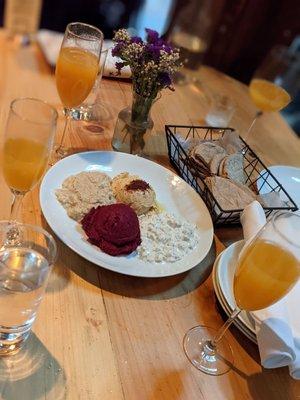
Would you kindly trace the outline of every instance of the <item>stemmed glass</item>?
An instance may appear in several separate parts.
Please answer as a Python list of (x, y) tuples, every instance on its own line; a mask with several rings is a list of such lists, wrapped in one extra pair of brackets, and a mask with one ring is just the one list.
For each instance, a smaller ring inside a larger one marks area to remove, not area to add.
[(79, 106), (88, 96), (94, 85), (99, 69), (99, 61), (103, 40), (103, 34), (97, 27), (83, 23), (75, 22), (67, 25), (56, 66), (56, 84), (59, 95), (64, 107), (65, 123), (60, 142), (56, 150), (57, 159), (63, 157), (67, 154), (67, 150), (63, 146), (64, 139), (71, 113), (72, 108)]
[(11, 191), (14, 196), (11, 208), (10, 220), (16, 220), (19, 207), (25, 194), (33, 188), (44, 174), (52, 148), (58, 115), (56, 110), (52, 106), (45, 102), (34, 98), (20, 98), (12, 101), (7, 122), (3, 147), (2, 152), (2, 167), (5, 180)]
[(285, 107), (290, 103), (291, 99), (290, 95), (285, 89), (273, 82), (272, 77), (265, 73), (261, 72), (257, 72), (251, 81), (249, 87), (249, 93), (252, 100), (258, 110), (255, 115), (245, 135), (244, 139), (247, 140), (258, 118), (265, 112), (275, 112), (279, 111)]
[[(100, 55), (99, 64), (99, 68), (97, 76), (93, 87), (85, 101), (77, 107), (73, 108), (69, 114), (73, 120), (80, 121), (84, 121), (83, 128), (84, 126), (91, 127), (96, 127), (90, 123), (96, 123), (101, 122), (103, 118), (107, 117), (109, 113), (106, 109), (103, 103), (100, 101), (99, 96), (100, 87), (103, 74), (108, 53), (111, 48), (104, 48), (103, 44)], [(100, 128), (99, 133), (96, 129), (95, 131), (86, 129), (87, 132), (95, 134), (102, 133), (103, 129), (99, 127)], [(84, 124), (87, 123), (87, 125)]]
[(278, 212), (264, 226), (253, 239), (242, 251), (239, 258), (234, 277), (234, 294), (237, 306), (223, 326), (217, 331), (212, 328), (204, 326), (198, 326), (191, 329), (186, 333), (183, 343), (185, 354), (193, 365), (198, 369), (208, 374), (219, 375), (226, 373), (233, 364), (233, 355), (230, 345), (224, 337), (226, 331), (241, 311), (241, 310), (252, 311), (265, 308), (275, 303), (288, 293), (296, 283), (300, 275), (300, 215), (289, 212)]

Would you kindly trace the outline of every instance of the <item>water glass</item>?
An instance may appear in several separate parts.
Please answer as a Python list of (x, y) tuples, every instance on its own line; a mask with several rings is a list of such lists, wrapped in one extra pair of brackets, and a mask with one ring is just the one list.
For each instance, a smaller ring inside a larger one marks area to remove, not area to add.
[(5, 0), (4, 21), (4, 26), (7, 32), (9, 37), (13, 37), (17, 35), (23, 35), (23, 43), (26, 43), (26, 40), (30, 39), (37, 32), (41, 18), (42, 0), (21, 1), (19, 0)]
[(12, 227), (12, 223), (8, 221), (1, 221), (0, 224), (0, 355), (9, 355), (17, 353), (30, 333), (32, 325), (35, 320), (38, 308), (43, 296), (51, 267), (55, 261), (57, 252), (56, 244), (52, 236), (40, 227), (13, 222), (13, 227), (18, 232), (16, 240), (11, 240), (10, 234)]
[(212, 98), (212, 103), (207, 115), (206, 115), (205, 119), (208, 124), (213, 127), (227, 127), (234, 113), (235, 109), (234, 103), (227, 97), (223, 95), (215, 95), (213, 99)]

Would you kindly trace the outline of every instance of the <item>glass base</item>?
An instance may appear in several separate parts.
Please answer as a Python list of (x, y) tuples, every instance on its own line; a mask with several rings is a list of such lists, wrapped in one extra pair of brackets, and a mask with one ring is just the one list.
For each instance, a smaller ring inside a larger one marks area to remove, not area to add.
[(68, 114), (72, 119), (76, 121), (97, 122), (101, 122), (106, 121), (112, 118), (112, 116), (108, 105), (99, 101), (94, 102), (96, 103), (90, 104), (86, 104), (84, 103), (79, 107), (68, 110)]
[(11, 328), (0, 326), (0, 356), (8, 356), (16, 354), (21, 349), (29, 335), (32, 323), (16, 328)]
[(10, 226), (6, 234), (5, 245), (6, 246), (18, 246), (20, 243), (20, 231), (18, 228), (16, 221), (11, 220), (10, 222)]
[(57, 147), (55, 151), (56, 155), (61, 158), (66, 157), (68, 154), (68, 149), (64, 147), (60, 146), (61, 147)]
[(213, 340), (218, 331), (212, 328), (204, 326), (196, 326), (188, 331), (185, 336), (183, 342), (184, 351), (187, 357), (194, 367), (209, 375), (220, 375), (224, 374), (230, 370), (233, 364), (233, 355), (231, 347), (224, 336), (218, 343), (217, 348), (213, 349), (209, 346), (209, 342)]
[(52, 153), (50, 160), (49, 165), (53, 166), (54, 164), (69, 155), (70, 155), (70, 150), (62, 146), (57, 146), (59, 145), (55, 146), (54, 150)]

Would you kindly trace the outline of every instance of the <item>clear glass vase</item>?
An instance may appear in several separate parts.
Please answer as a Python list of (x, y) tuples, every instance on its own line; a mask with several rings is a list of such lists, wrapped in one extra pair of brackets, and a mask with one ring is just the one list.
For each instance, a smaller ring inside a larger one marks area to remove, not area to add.
[(113, 150), (142, 156), (146, 156), (145, 150), (147, 138), (153, 128), (153, 121), (150, 116), (150, 111), (155, 99), (150, 97), (148, 98), (142, 96), (133, 91), (132, 106), (124, 109), (119, 112), (112, 141)]

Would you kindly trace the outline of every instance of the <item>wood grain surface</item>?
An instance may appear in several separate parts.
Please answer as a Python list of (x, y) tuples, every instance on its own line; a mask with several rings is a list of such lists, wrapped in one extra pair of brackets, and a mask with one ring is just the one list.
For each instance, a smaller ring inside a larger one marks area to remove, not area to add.
[[(210, 273), (216, 255), (229, 243), (242, 237), (240, 229), (223, 228), (217, 230), (214, 243), (209, 254), (203, 262), (191, 271), (177, 276), (161, 279), (146, 279), (123, 276), (93, 265), (73, 252), (58, 240), (59, 257), (54, 269), (31, 336), (23, 350), (14, 357), (0, 359), (0, 398), (4, 400), (61, 400), (211, 400), (238, 399), (273, 400), (300, 399), (300, 383), (291, 379), (286, 368), (265, 371), (260, 365), (258, 349), (234, 327), (227, 334), (235, 354), (235, 365), (232, 371), (221, 377), (207, 376), (190, 365), (182, 350), (182, 339), (188, 329), (201, 323), (218, 328), (222, 324), (224, 316), (216, 304)], [(243, 135), (256, 111), (248, 97), (247, 87), (210, 68), (202, 67), (197, 74), (199, 82), (176, 89), (175, 93), (165, 92), (153, 108), (152, 116), (155, 123), (151, 144), (152, 158), (169, 167), (164, 136), (164, 124), (200, 124), (209, 108), (209, 101), (203, 93), (203, 86), (210, 95), (221, 92), (231, 97), (236, 102), (236, 111), (231, 124)], [(0, 121), (2, 140), (10, 101), (16, 97), (31, 96), (46, 100), (58, 108), (60, 116), (57, 132), (57, 141), (63, 125), (62, 108), (56, 91), (54, 75), (37, 46), (20, 47), (15, 43), (7, 40), (2, 32), (0, 36), (0, 94), (1, 98)], [(98, 96), (108, 111), (106, 120), (101, 123), (102, 134), (90, 134), (85, 123), (73, 122), (66, 142), (77, 152), (88, 149), (111, 149), (110, 143), (117, 113), (131, 101), (131, 84), (103, 78)], [(278, 113), (261, 116), (249, 142), (267, 164), (283, 164), (300, 166), (300, 142)], [(20, 218), (25, 222), (40, 225), (49, 230), (40, 210), (37, 187), (25, 197)], [(0, 218), (8, 218), (11, 196), (1, 174), (0, 178), (1, 196)]]

